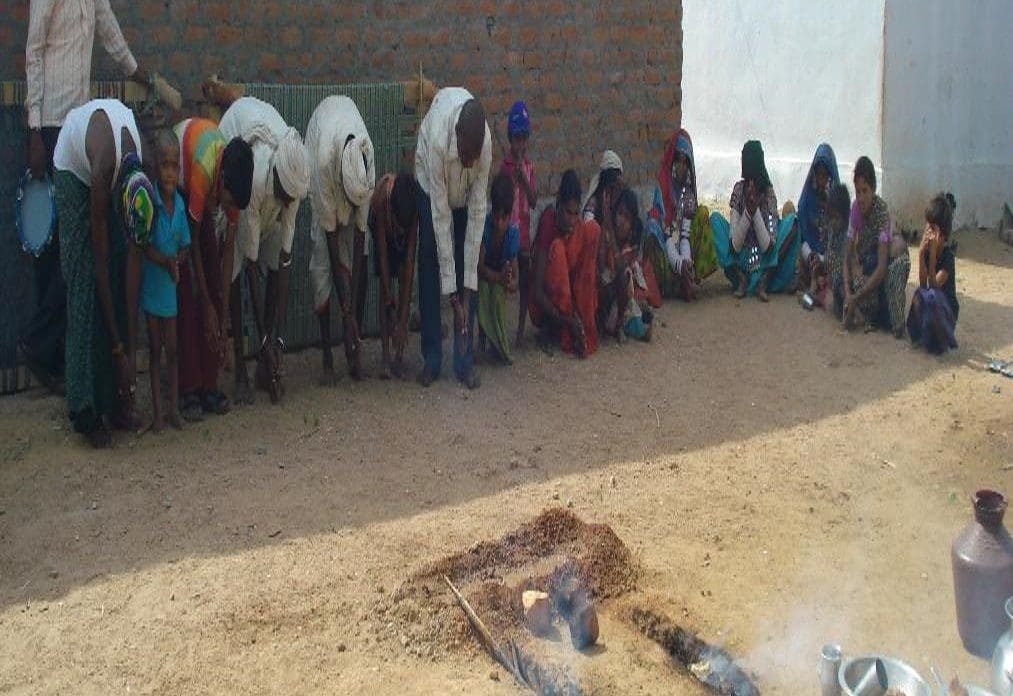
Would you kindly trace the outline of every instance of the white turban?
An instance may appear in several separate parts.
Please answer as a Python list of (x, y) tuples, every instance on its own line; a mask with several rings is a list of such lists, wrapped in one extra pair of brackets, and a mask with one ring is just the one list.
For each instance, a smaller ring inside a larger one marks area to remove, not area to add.
[(341, 182), (346, 195), (353, 206), (360, 208), (368, 204), (374, 189), (376, 180), (373, 146), (369, 136), (352, 138), (345, 144), (341, 157)]
[(291, 126), (277, 144), (273, 160), (274, 168), (277, 172), (281, 185), (287, 194), (296, 200), (300, 200), (306, 197), (310, 183), (310, 169), (308, 153), (297, 130)]
[(586, 207), (598, 186), (601, 174), (610, 169), (618, 169), (622, 174), (623, 170), (623, 164), (621, 159), (615, 151), (611, 150), (604, 150), (599, 166), (599, 171), (592, 179), (584, 200), (582, 207)]

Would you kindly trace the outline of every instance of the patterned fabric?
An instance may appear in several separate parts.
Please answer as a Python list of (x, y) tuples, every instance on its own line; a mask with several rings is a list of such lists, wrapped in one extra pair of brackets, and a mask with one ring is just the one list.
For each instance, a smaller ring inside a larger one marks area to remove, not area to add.
[[(220, 169), (222, 154), (227, 142), (214, 121), (201, 118), (192, 118), (178, 124), (174, 129), (180, 143), (181, 165), (180, 187), (186, 195), (188, 218), (198, 226), (202, 223), (208, 201), (214, 193), (221, 173)], [(233, 217), (238, 218), (237, 212)]]
[[(645, 254), (648, 250), (666, 298), (680, 295), (681, 285), (677, 277), (685, 262), (693, 262), (698, 279), (706, 278), (718, 268), (709, 223), (709, 212), (704, 206), (702, 216), (698, 204), (696, 174), (692, 142), (688, 132), (682, 128), (670, 138), (659, 169), (653, 204), (648, 214), (645, 241)], [(685, 181), (677, 182), (673, 177), (673, 166), (679, 153), (690, 161)], [(652, 236), (656, 241), (650, 242)]]
[(155, 191), (150, 181), (142, 170), (139, 158), (134, 153), (130, 153), (123, 158), (121, 169), (123, 178), (122, 209), (125, 232), (135, 244), (142, 248), (146, 247), (150, 241), (152, 227), (155, 216)]
[(868, 215), (862, 213), (857, 200), (853, 203), (849, 219), (848, 241), (857, 239), (856, 251), (861, 259), (875, 251), (879, 243), (891, 244), (892, 238), (892, 232), (888, 209), (886, 203), (878, 195), (874, 195), (871, 207)]
[(906, 299), (906, 290), (911, 268), (910, 258), (906, 250), (904, 254), (893, 259), (889, 265), (886, 281), (886, 291), (891, 330), (899, 337), (903, 334), (905, 323)]
[[(68, 171), (57, 171), (55, 175), (56, 202), (61, 233), (61, 266), (66, 281), (68, 318), (66, 341), (66, 391), (70, 418), (78, 432), (91, 433), (101, 424), (101, 419), (112, 415), (116, 404), (116, 377), (111, 354), (111, 342), (97, 300), (90, 222), (90, 189)], [(115, 314), (121, 335), (126, 335), (125, 264), (127, 246), (125, 233), (120, 227), (121, 215), (109, 215), (109, 274)]]
[[(906, 301), (906, 288), (911, 266), (907, 252), (889, 261), (886, 276), (876, 291), (863, 298), (857, 307), (870, 327), (890, 330), (900, 337), (904, 329)], [(874, 247), (865, 257), (858, 257), (862, 272), (852, 279), (852, 293), (859, 292), (866, 284), (878, 266), (878, 248)], [(833, 285), (836, 309), (842, 309), (844, 298), (843, 276)]]
[[(787, 291), (794, 286), (796, 275), (798, 250), (800, 246), (800, 235), (792, 233), (795, 223), (795, 214), (791, 213), (779, 222), (776, 231), (776, 237), (766, 251), (759, 255), (755, 247), (745, 246), (736, 252), (731, 241), (730, 223), (719, 213), (715, 212), (711, 216), (711, 224), (718, 261), (733, 287), (737, 286), (739, 270), (749, 276), (748, 293), (755, 293), (765, 275), (773, 271), (767, 282), (767, 293), (775, 293)], [(783, 249), (792, 236), (790, 249)]]
[[(829, 223), (829, 216), (823, 215), (820, 221), (825, 221), (827, 226), (826, 261), (828, 272), (829, 287), (833, 289), (842, 283), (843, 273), (843, 264), (847, 242), (847, 228), (842, 225), (835, 230)], [(839, 313), (840, 307), (834, 307)]]
[[(771, 221), (771, 227), (775, 229), (779, 228), (779, 213), (776, 196), (772, 187), (768, 186), (766, 190), (766, 194), (760, 201), (758, 210), (762, 218)], [(745, 180), (740, 180), (734, 185), (730, 200), (730, 208), (733, 214), (733, 222), (736, 213), (740, 216), (746, 213)], [(751, 224), (747, 232), (742, 249), (757, 248), (759, 243), (755, 226)]]
[[(664, 235), (656, 219), (649, 218), (645, 229), (644, 246), (644, 256), (650, 260), (655, 272), (662, 295), (667, 298), (681, 297), (682, 292), (680, 277), (673, 268), (667, 247), (675, 241), (671, 237), (664, 241)], [(707, 206), (698, 206), (690, 227), (689, 245), (697, 274), (701, 280), (710, 276), (719, 267), (710, 220), (710, 212)]]

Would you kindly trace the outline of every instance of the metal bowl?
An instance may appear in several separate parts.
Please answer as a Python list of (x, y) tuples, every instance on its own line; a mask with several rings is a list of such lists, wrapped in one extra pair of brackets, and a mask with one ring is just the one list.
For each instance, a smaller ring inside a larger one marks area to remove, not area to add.
[[(914, 668), (898, 659), (881, 655), (867, 655), (853, 658), (842, 663), (839, 672), (839, 683), (844, 696), (883, 696), (887, 690), (881, 688), (875, 675), (875, 663), (878, 658), (885, 668), (888, 687), (900, 689), (907, 696), (932, 696), (932, 692), (928, 684)], [(871, 672), (871, 679), (865, 677)]]

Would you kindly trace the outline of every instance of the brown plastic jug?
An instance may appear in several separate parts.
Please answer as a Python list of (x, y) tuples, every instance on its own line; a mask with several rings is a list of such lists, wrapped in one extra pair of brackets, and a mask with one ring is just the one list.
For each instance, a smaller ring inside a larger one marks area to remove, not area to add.
[(979, 490), (973, 497), (975, 521), (969, 524), (953, 542), (951, 551), (958, 629), (965, 648), (974, 655), (989, 658), (998, 640), (1008, 628), (1008, 621), (1004, 609), (1005, 600), (1013, 595), (1013, 539), (1002, 523), (1008, 502), (1002, 493), (989, 490)]

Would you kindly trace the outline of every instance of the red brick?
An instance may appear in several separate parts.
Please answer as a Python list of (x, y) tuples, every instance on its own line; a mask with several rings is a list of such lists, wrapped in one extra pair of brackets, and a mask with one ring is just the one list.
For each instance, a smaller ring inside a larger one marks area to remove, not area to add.
[(226, 47), (238, 45), (243, 36), (242, 30), (233, 26), (224, 24), (216, 27), (214, 32), (215, 36), (215, 42), (218, 47)]
[(258, 62), (258, 66), (261, 71), (268, 74), (273, 77), (282, 70), (282, 62), (278, 55), (274, 53), (261, 53)]
[(303, 44), (303, 33), (300, 27), (289, 27), (282, 30), (279, 37), (282, 46), (288, 48), (293, 49), (301, 47)]
[[(641, 177), (653, 178), (661, 143), (681, 120), (681, 1), (615, 0), (610, 3), (545, 0), (535, 3), (512, 0), (438, 0), (414, 4), (403, 0), (305, 0), (296, 4), (254, 0), (113, 0), (113, 9), (138, 60), (183, 85), (214, 71), (240, 81), (311, 83), (364, 82), (408, 79), (421, 67), (438, 85), (471, 84), (486, 106), (491, 122), (500, 130), (513, 99), (526, 98), (535, 123), (533, 153), (540, 171), (540, 194), (550, 193), (564, 168), (576, 167), (584, 181), (593, 169), (602, 145), (595, 134), (606, 127), (613, 133), (610, 144), (621, 152), (634, 184)], [(7, 58), (0, 63), (0, 80), (23, 78), (28, 2), (8, 2), (10, 9), (0, 25), (0, 46), (5, 46)], [(112, 76), (115, 66), (102, 51), (96, 51), (96, 77)], [(490, 34), (485, 18), (494, 18)]]

